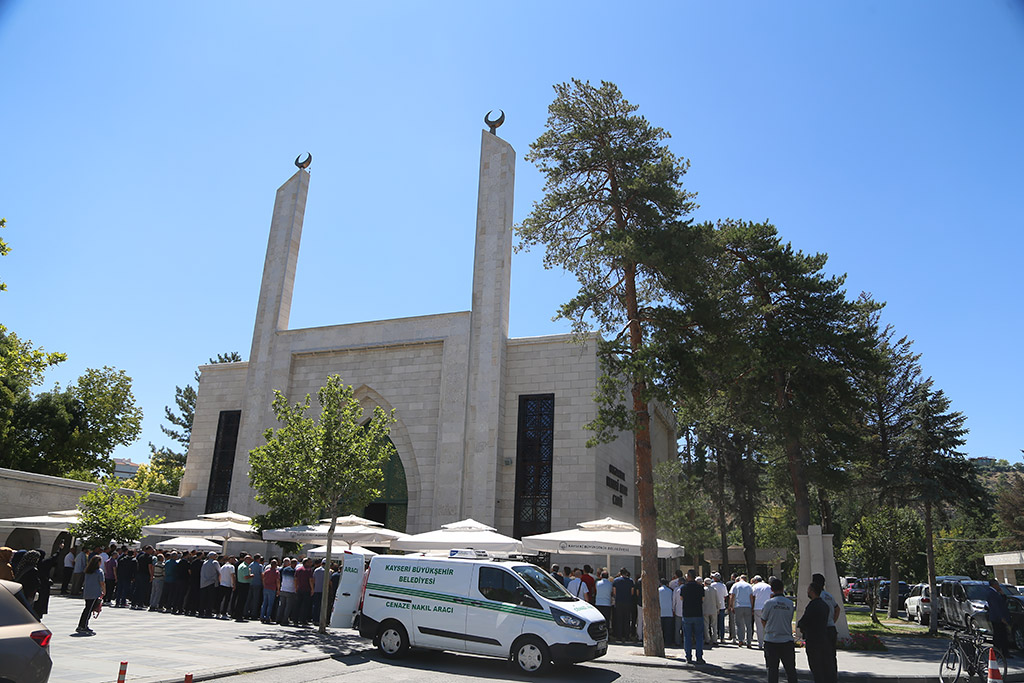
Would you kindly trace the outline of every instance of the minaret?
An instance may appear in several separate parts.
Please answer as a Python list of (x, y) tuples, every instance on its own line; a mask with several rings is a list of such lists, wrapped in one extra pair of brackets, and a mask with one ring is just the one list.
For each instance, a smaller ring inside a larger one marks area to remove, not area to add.
[(278, 332), (287, 330), (289, 319), (303, 220), (309, 184), (308, 161), (301, 163), (297, 160), (298, 171), (277, 190), (260, 291), (247, 373), (245, 393), (233, 468), (229, 508), (243, 514), (253, 514), (256, 510), (248, 480), (248, 451), (264, 443), (262, 435), (266, 426), (276, 424), (271, 407), (275, 388), (287, 389), (290, 354), (275, 353)]
[(515, 151), (507, 142), (496, 136), (496, 129), (504, 119), (503, 113), (496, 123), (484, 118), (491, 129), (482, 133), (468, 365), (462, 515), (490, 525), (494, 523), (501, 419), (503, 408), (503, 392), (509, 315)]

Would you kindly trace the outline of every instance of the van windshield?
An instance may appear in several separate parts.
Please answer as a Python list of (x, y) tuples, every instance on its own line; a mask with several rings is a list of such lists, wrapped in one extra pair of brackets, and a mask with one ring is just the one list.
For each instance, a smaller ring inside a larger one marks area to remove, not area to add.
[(514, 571), (535, 591), (544, 598), (556, 601), (574, 601), (577, 599), (570, 595), (561, 584), (556, 582), (546, 573), (536, 567), (529, 565), (512, 567)]

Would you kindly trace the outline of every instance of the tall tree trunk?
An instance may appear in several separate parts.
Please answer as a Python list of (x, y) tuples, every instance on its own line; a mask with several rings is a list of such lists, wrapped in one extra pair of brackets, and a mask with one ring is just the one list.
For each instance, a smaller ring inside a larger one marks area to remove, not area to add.
[(819, 513), (821, 518), (822, 534), (833, 534), (833, 518), (831, 505), (826, 491), (818, 485), (817, 490)]
[(890, 618), (897, 618), (899, 607), (899, 572), (895, 550), (894, 548), (890, 548), (889, 559), (889, 591), (887, 616)]
[(330, 591), (331, 564), (334, 535), (336, 530), (337, 514), (337, 500), (331, 503), (330, 514), (330, 526), (328, 532), (328, 536), (324, 569), (324, 589), (321, 596), (320, 616), (318, 630), (320, 634), (326, 634), (327, 623), (330, 617), (328, 610)]
[[(665, 647), (660, 621), (660, 603), (658, 598), (659, 574), (657, 559), (657, 544), (656, 513), (653, 490), (653, 468), (650, 429), (650, 413), (646, 395), (647, 389), (645, 381), (641, 378), (635, 378), (632, 387), (633, 410), (635, 418), (634, 439), (639, 528), (641, 536), (641, 553), (644, 629), (643, 639), (645, 656), (664, 657)], [(636, 263), (627, 263), (624, 268), (624, 278), (626, 311), (629, 321), (630, 350), (636, 354), (643, 343), (636, 292)]]
[(785, 378), (781, 370), (777, 369), (773, 372), (776, 392), (776, 405), (785, 435), (785, 451), (794, 494), (796, 521), (796, 531), (798, 535), (806, 534), (810, 523), (810, 506), (808, 485), (806, 480), (799, 439), (793, 432), (795, 428), (790, 424), (791, 418), (788, 414), (790, 409)]
[(929, 625), (929, 633), (935, 636), (938, 632), (938, 621), (940, 606), (940, 597), (937, 589), (935, 567), (932, 518), (932, 506), (930, 501), (924, 501), (925, 515), (926, 557), (931, 611)]
[(731, 569), (728, 556), (728, 531), (726, 519), (725, 504), (724, 469), (721, 451), (716, 449), (717, 458), (716, 463), (717, 486), (718, 492), (718, 519), (720, 535), (720, 547), (722, 560), (720, 570), (722, 575), (723, 581), (729, 581)]

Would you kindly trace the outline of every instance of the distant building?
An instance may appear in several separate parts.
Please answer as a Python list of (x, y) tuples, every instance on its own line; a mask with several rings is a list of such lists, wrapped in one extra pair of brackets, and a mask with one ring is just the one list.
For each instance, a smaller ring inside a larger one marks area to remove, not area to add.
[(140, 463), (135, 463), (128, 459), (113, 458), (114, 470), (113, 472), (114, 476), (120, 479), (129, 479), (135, 476), (140, 466)]

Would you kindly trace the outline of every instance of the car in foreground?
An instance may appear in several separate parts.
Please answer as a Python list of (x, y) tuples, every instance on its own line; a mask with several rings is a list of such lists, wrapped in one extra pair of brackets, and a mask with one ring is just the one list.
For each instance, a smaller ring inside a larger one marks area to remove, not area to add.
[(0, 683), (44, 683), (48, 681), (52, 665), (49, 648), (52, 633), (39, 622), (29, 608), (20, 583), (0, 580)]

